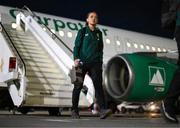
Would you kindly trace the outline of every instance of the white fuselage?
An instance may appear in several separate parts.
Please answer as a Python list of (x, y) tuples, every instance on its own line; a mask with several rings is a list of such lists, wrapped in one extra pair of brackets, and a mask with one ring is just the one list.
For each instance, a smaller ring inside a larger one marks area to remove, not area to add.
[[(105, 63), (112, 57), (117, 54), (123, 53), (144, 52), (162, 52), (177, 51), (177, 46), (175, 41), (171, 39), (156, 36), (139, 33), (111, 27), (100, 25), (98, 25), (103, 34), (104, 48), (104, 63)], [(40, 20), (48, 26), (54, 32), (72, 49), (73, 49), (74, 43), (75, 38), (78, 30), (82, 28), (84, 26), (85, 22), (80, 21), (72, 19), (64, 18), (57, 16), (44, 14), (42, 13), (35, 13), (39, 16), (38, 20)], [(3, 20), (2, 22), (7, 23), (12, 23), (12, 21), (15, 21), (15, 17), (18, 12), (17, 9), (10, 7), (0, 6), (0, 10), (1, 16)], [(177, 54), (176, 53), (175, 58), (177, 58)]]

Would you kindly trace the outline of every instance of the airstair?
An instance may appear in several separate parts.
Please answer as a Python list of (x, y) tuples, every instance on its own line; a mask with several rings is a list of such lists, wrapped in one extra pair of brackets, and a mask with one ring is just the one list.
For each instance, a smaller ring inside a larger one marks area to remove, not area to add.
[[(11, 99), (14, 106), (22, 108), (25, 107), (45, 107), (50, 108), (71, 107), (72, 91), (73, 87), (71, 83), (70, 79), (68, 75), (69, 71), (73, 64), (72, 58), (57, 42), (51, 37), (52, 33), (49, 34), (47, 31), (44, 31), (41, 25), (37, 23), (35, 19), (30, 15), (25, 14), (21, 12), (16, 16), (16, 23), (17, 27), (13, 29), (10, 24), (1, 23), (1, 31), (0, 36), (2, 44), (0, 45), (1, 49), (0, 56), (2, 61), (1, 64), (2, 65), (0, 73), (0, 88), (4, 89), (9, 92), (9, 100)], [(80, 98), (80, 106), (84, 107), (88, 107), (92, 102), (92, 96), (89, 100), (87, 97), (87, 94), (81, 93)], [(86, 85), (92, 85), (92, 81), (87, 77), (87, 81)], [(15, 61), (14, 69), (10, 69), (14, 61)], [(6, 95), (0, 95), (0, 97), (8, 97), (6, 93)]]

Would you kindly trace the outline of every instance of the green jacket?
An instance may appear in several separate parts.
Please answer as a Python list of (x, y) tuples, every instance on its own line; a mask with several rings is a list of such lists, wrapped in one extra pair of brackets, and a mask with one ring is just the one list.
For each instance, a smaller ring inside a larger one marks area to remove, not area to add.
[(79, 30), (77, 36), (75, 40), (75, 44), (73, 52), (74, 59), (79, 59), (84, 63), (103, 62), (103, 45), (102, 32), (97, 28), (96, 27), (94, 31), (91, 31), (89, 27), (86, 27)]

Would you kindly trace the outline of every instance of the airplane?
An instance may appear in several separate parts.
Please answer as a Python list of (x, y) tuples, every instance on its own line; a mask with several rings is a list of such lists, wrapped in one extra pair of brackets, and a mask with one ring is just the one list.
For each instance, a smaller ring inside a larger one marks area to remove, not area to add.
[[(71, 107), (71, 96), (73, 86), (69, 77), (69, 72), (72, 68), (73, 64), (72, 50), (74, 46), (74, 41), (78, 30), (84, 27), (85, 22), (67, 18), (31, 11), (28, 7), (25, 6), (21, 9), (10, 7), (0, 5), (0, 20), (1, 22), (0, 45), (0, 103), (4, 106), (15, 106), (24, 114), (30, 111), (31, 108), (47, 108), (50, 115), (56, 115), (60, 114), (59, 108), (67, 107)], [(103, 32), (104, 51), (103, 60), (103, 83), (104, 89), (109, 99), (117, 103), (124, 101), (139, 102), (144, 102), (160, 100), (164, 98), (168, 90), (173, 74), (177, 67), (176, 62), (178, 57), (177, 50), (177, 46), (175, 40), (152, 35), (145, 34), (107, 26), (102, 25), (98, 25), (98, 28)], [(81, 107), (88, 107), (93, 104), (95, 95), (93, 84), (91, 78), (87, 75), (86, 75), (79, 103)]]

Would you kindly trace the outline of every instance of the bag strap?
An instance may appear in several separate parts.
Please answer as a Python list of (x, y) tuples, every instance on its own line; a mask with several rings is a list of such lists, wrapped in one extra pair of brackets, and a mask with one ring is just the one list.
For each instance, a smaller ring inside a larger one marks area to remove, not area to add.
[(80, 51), (80, 50), (82, 46), (84, 37), (86, 32), (86, 27), (83, 27), (82, 30), (82, 35), (80, 45), (78, 53), (79, 55)]

